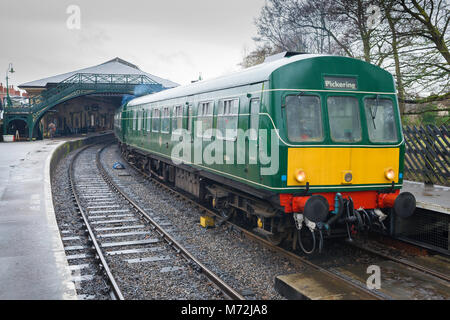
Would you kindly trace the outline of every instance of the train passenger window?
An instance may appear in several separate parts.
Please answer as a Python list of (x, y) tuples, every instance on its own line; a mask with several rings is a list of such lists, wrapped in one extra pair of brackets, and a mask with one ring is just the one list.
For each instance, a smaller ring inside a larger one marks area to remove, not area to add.
[(392, 100), (388, 99), (374, 98), (367, 98), (364, 100), (365, 108), (365, 113), (366, 117), (369, 136), (370, 141), (375, 142), (395, 142), (398, 140), (397, 135), (397, 130), (395, 122), (395, 115)]
[(258, 99), (252, 99), (250, 103), (250, 128), (251, 130), (249, 135), (249, 139), (252, 140), (257, 140), (258, 135), (259, 123), (260, 102), (260, 100)]
[(142, 115), (143, 111), (138, 111), (138, 117), (137, 122), (138, 120), (137, 129), (139, 131), (141, 131), (142, 127)]
[(356, 142), (361, 140), (361, 125), (360, 121), (358, 100), (356, 98), (348, 96), (334, 96), (327, 99), (329, 120), (332, 140), (340, 142)]
[(173, 132), (178, 129), (182, 129), (183, 114), (182, 110), (182, 106), (175, 106), (174, 108), (172, 120), (172, 132)]
[(137, 118), (136, 114), (136, 110), (133, 110), (133, 120), (132, 118), (133, 124), (133, 130), (136, 130), (136, 118)]
[[(213, 129), (212, 128), (213, 122), (213, 103), (211, 102), (201, 102), (198, 106), (197, 128), (201, 127), (199, 126), (200, 122), (202, 128), (201, 133), (198, 128), (196, 133), (198, 137), (211, 138), (212, 134), (212, 131), (208, 129)], [(204, 132), (208, 130), (207, 134)]]
[(187, 131), (190, 132), (191, 132), (192, 128), (192, 121), (193, 113), (193, 109), (192, 105), (188, 105), (190, 106), (187, 106)]
[(151, 123), (152, 125), (152, 118), (150, 106), (149, 106), (147, 110), (147, 131), (150, 131), (152, 128)]
[(143, 108), (142, 113), (142, 130), (145, 131), (146, 131), (146, 112)]
[(165, 107), (163, 110), (161, 124), (161, 132), (168, 133), (169, 133), (170, 129), (170, 111), (169, 107)]
[(238, 115), (239, 109), (239, 99), (231, 99), (229, 100), (223, 100), (219, 102), (217, 121), (217, 137), (223, 139), (227, 139), (234, 140), (237, 136)]
[(290, 95), (286, 97), (286, 111), (287, 125), (288, 139), (293, 142), (307, 142), (322, 141), (323, 139), (322, 117), (321, 110), (321, 102), (319, 96), (297, 95)]
[(160, 110), (158, 109), (153, 109), (152, 116), (152, 131), (155, 132), (159, 132), (160, 128)]

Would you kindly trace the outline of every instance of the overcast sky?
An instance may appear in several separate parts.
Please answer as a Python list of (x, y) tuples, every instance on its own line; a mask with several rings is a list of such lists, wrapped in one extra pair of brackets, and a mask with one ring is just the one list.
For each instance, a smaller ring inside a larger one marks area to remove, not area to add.
[[(100, 0), (80, 0), (76, 1), (56, 0), (0, 0), (0, 28), (1, 32), (0, 59), (0, 82), (5, 83), (5, 73), (9, 62), (12, 62), (16, 71), (11, 78), (12, 83), (17, 86), (22, 83), (99, 64), (115, 57), (119, 57), (137, 65), (144, 71), (186, 85), (201, 72), (204, 79), (215, 77), (238, 69), (237, 64), (242, 61), (244, 47), (250, 50), (254, 48), (252, 37), (256, 35), (256, 29), (253, 23), (266, 0), (151, 0), (147, 1), (135, 0), (116, 1)], [(70, 15), (65, 12), (70, 5), (77, 5), (81, 11), (81, 26), (79, 30), (66, 27)]]

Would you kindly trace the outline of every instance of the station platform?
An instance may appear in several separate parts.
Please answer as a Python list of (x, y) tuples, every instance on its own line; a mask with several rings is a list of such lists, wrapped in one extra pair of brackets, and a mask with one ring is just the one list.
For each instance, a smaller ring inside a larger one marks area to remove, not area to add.
[(415, 196), (417, 203), (417, 207), (420, 208), (442, 213), (450, 215), (450, 187), (440, 186), (426, 186), (422, 183), (404, 180), (402, 191), (406, 191), (410, 192)]
[(53, 208), (50, 179), (50, 159), (53, 151), (58, 147), (70, 139), (57, 139), (29, 142), (0, 143), (0, 299), (77, 299), (76, 290), (69, 271)]

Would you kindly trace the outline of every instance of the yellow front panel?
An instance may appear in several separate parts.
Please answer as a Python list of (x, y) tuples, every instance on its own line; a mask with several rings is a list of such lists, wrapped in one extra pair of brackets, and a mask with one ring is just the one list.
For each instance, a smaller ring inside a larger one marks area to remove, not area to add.
[[(356, 147), (352, 148), (288, 148), (288, 161), (287, 186), (305, 185), (307, 181), (311, 185), (348, 185), (343, 182), (343, 174), (348, 171), (351, 171), (353, 178), (350, 185), (357, 184), (383, 184), (392, 183), (385, 176), (385, 169), (392, 168), (395, 172), (395, 182), (398, 182), (399, 158), (399, 148), (360, 148)], [(306, 181), (300, 184), (295, 178), (295, 174), (298, 169), (302, 169), (306, 174)]]

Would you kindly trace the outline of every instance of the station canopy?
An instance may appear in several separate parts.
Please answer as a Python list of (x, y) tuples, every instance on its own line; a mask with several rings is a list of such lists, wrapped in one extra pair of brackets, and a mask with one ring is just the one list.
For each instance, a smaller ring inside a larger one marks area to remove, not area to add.
[(29, 82), (19, 85), (19, 88), (26, 90), (30, 93), (42, 91), (44, 89), (54, 86), (68, 78), (76, 74), (109, 74), (132, 75), (145, 75), (155, 82), (161, 84), (166, 89), (179, 86), (179, 84), (171, 81), (142, 71), (139, 67), (120, 58), (117, 57), (113, 59), (98, 65), (62, 74)]
[[(5, 108), (3, 123), (3, 134), (15, 134), (18, 130), (21, 137), (26, 137), (30, 140), (35, 137), (42, 139), (47, 120), (58, 123), (58, 129), (62, 134), (81, 133), (94, 130), (107, 130), (112, 128), (114, 108), (121, 104), (123, 98), (149, 94), (162, 91), (179, 86), (179, 84), (143, 71), (137, 66), (117, 57), (116, 58), (94, 66), (29, 82), (21, 84), (19, 88), (27, 91), (29, 98), (26, 103), (9, 105)], [(57, 106), (64, 106), (61, 108), (54, 108)]]

